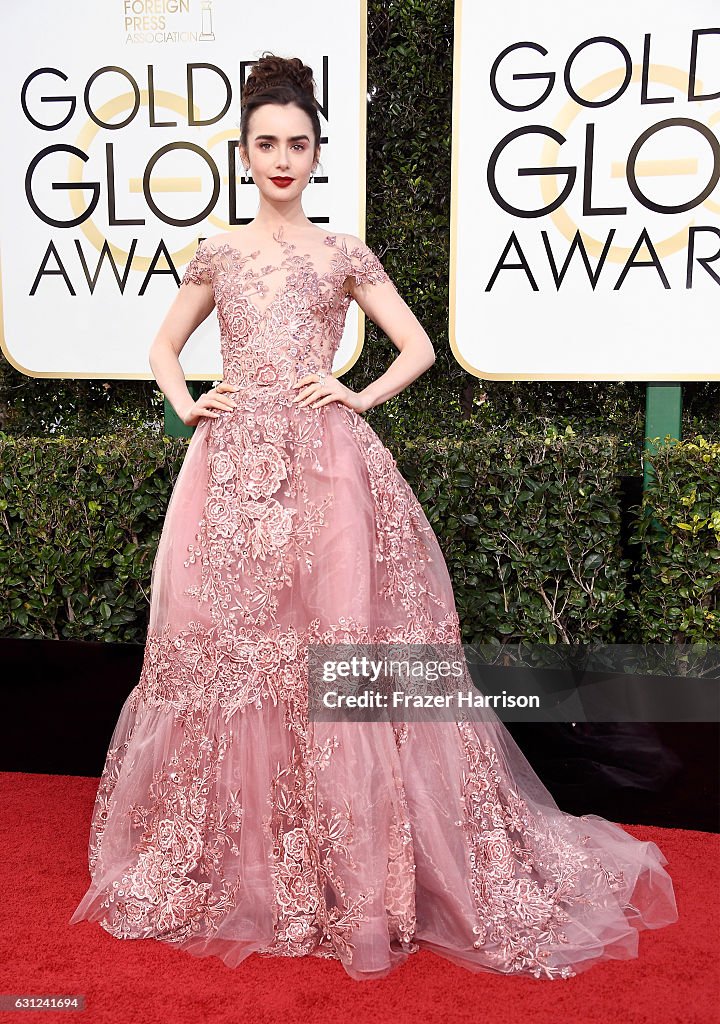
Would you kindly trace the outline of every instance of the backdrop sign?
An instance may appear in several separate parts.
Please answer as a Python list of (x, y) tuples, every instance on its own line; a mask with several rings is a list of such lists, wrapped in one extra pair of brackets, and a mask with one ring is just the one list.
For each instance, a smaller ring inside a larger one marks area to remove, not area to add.
[[(266, 49), (283, 56), (299, 56), (313, 68), (323, 130), (320, 173), (302, 195), (306, 215), (325, 229), (359, 233), (365, 216), (366, 16), (364, 1), (348, 0), (339, 19), (332, 0), (303, 3), (244, 4), (228, 0), (113, 0), (92, 4), (31, 0), (30, 4), (12, 4), (4, 14), (3, 105), (2, 236), (3, 350), (13, 366), (32, 376), (152, 379), (147, 352), (199, 240), (251, 221), (258, 209), (256, 185), (244, 181), (237, 151), (241, 91), (255, 61)], [(210, 316), (184, 348), (180, 359), (188, 379), (218, 379), (222, 370), (216, 317)], [(360, 354), (361, 311), (352, 303), (335, 366), (342, 371)]]
[(464, 367), (480, 377), (506, 379), (614, 379), (659, 380), (718, 379), (714, 309), (720, 298), (720, 141), (720, 13), (715, 0), (663, 5), (651, 0), (608, 0), (594, 7), (567, 0), (515, 0), (511, 17), (499, 15), (492, 5), (457, 0), (455, 30), (450, 337), (455, 356)]

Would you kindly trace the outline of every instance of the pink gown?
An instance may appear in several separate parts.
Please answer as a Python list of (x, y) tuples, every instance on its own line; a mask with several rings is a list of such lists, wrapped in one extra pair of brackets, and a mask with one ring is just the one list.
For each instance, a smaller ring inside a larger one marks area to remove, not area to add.
[(358, 298), (390, 279), (375, 253), (356, 237), (317, 230), (317, 240), (298, 247), (275, 233), (265, 255), (209, 239), (199, 245), (180, 287), (205, 289), (213, 296), (220, 326), (224, 380), (240, 385), (236, 409), (198, 423), (172, 493), (153, 568), (149, 627), (141, 676), (121, 710), (98, 787), (89, 836), (90, 886), (69, 922), (93, 920), (118, 939), (156, 938), (196, 956), (215, 955), (233, 968), (249, 955), (333, 958), (356, 980), (382, 978), (419, 949), (428, 949), (472, 971), (564, 980), (600, 961), (638, 956), (638, 931), (672, 924), (678, 916), (667, 860), (655, 843), (640, 841), (600, 816), (562, 813), (494, 712), (484, 721), (319, 722), (308, 716), (307, 648), (309, 644), (396, 642), (461, 643), (451, 580), (435, 535), (394, 459), (362, 415), (336, 402), (316, 409), (292, 405), (294, 380), (310, 371), (330, 371), (351, 300), (344, 283), (354, 277)]

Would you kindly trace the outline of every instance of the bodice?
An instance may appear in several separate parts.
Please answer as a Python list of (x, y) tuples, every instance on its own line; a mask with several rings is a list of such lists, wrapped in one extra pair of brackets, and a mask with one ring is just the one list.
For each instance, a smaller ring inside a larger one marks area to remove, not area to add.
[(277, 252), (264, 253), (208, 238), (201, 243), (183, 275), (182, 283), (211, 287), (220, 329), (223, 379), (249, 391), (288, 401), (295, 393), (291, 385), (304, 374), (322, 371), (330, 374), (352, 296), (345, 286), (349, 278), (374, 284), (389, 279), (377, 255), (363, 242), (355, 236), (326, 233), (318, 229), (318, 239), (303, 245), (304, 252), (297, 252), (298, 245), (283, 238), (283, 228), (271, 236)]

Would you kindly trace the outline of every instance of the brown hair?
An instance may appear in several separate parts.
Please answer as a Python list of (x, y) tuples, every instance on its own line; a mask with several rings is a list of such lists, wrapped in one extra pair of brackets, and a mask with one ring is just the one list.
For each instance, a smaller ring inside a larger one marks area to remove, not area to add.
[(311, 121), (315, 139), (315, 149), (320, 146), (321, 129), (318, 113), (319, 106), (315, 97), (313, 71), (298, 58), (282, 58), (266, 51), (254, 66), (243, 88), (239, 143), (248, 151), (247, 138), (249, 121), (253, 111), (265, 104), (271, 103), (284, 105), (294, 103), (307, 114)]

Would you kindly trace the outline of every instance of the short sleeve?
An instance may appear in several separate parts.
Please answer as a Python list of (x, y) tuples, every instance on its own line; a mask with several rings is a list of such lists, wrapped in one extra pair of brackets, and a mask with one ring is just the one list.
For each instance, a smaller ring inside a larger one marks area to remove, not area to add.
[(391, 280), (375, 252), (362, 241), (354, 239), (349, 239), (348, 246), (348, 251), (351, 261), (351, 268), (347, 274), (355, 279), (357, 285), (382, 283)]
[(187, 266), (180, 283), (185, 284), (190, 283), (199, 285), (212, 283), (211, 269), (211, 253), (205, 242), (201, 242), (189, 264)]

